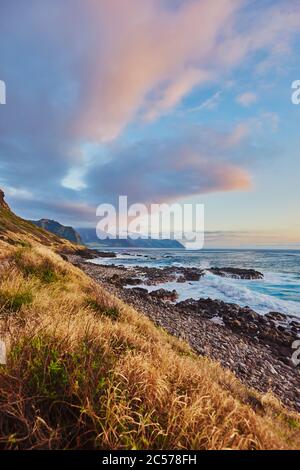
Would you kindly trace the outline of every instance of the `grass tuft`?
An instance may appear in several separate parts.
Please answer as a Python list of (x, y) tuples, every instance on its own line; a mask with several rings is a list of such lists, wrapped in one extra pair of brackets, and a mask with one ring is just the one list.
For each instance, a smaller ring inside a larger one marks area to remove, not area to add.
[(91, 298), (87, 298), (86, 301), (86, 306), (94, 311), (94, 312), (107, 317), (114, 321), (118, 320), (120, 317), (120, 313), (119, 309), (113, 306), (112, 307), (108, 307), (100, 303), (97, 299)]
[(24, 306), (31, 304), (33, 300), (33, 295), (30, 291), (26, 290), (19, 292), (12, 292), (0, 290), (0, 310), (4, 310), (14, 312), (18, 312)]
[(58, 269), (55, 263), (51, 258), (42, 256), (36, 259), (31, 256), (31, 251), (27, 247), (19, 250), (15, 252), (14, 257), (16, 264), (25, 276), (33, 276), (37, 278), (42, 282), (47, 284), (57, 282), (64, 277), (65, 273), (63, 269)]

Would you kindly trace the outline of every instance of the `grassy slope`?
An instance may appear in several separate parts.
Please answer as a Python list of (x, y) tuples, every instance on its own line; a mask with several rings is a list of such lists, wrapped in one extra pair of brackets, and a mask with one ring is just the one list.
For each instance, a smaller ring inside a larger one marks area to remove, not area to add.
[(6, 366), (0, 366), (0, 448), (10, 449), (55, 448), (145, 449), (215, 449), (228, 448), (233, 449), (300, 448), (300, 415), (288, 412), (270, 395), (263, 396), (246, 388), (229, 372), (210, 360), (196, 357), (186, 344), (171, 337), (135, 311), (113, 297), (79, 270), (63, 260), (49, 248), (33, 243), (31, 238), (31, 246), (10, 245), (0, 240), (0, 337), (5, 340), (8, 351)]
[(50, 247), (55, 250), (75, 250), (74, 246), (66, 240), (60, 238), (55, 235), (40, 228), (16, 215), (10, 210), (0, 206), (0, 240), (16, 245), (25, 245), (37, 242)]

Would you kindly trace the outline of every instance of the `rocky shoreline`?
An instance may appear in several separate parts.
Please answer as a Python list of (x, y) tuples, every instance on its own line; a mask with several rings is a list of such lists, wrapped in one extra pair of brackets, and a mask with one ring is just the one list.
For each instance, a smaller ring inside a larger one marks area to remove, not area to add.
[[(150, 267), (129, 267), (106, 265), (99, 265), (88, 262), (88, 252), (82, 255), (67, 255), (67, 259), (127, 303), (133, 306), (171, 334), (188, 342), (199, 355), (209, 356), (231, 370), (247, 385), (265, 393), (270, 391), (289, 407), (300, 411), (300, 366), (296, 367), (292, 360), (294, 342), (300, 338), (300, 320), (277, 312), (271, 312), (263, 317), (249, 308), (210, 299), (190, 300), (179, 302), (176, 290), (155, 289), (150, 292), (140, 285), (155, 286), (169, 281), (181, 283), (199, 280), (206, 272), (196, 268), (170, 267), (161, 269)], [(209, 270), (216, 275), (247, 279), (259, 279), (264, 276), (256, 270), (225, 268), (212, 268)], [(90, 253), (90, 257), (101, 257), (101, 253)]]

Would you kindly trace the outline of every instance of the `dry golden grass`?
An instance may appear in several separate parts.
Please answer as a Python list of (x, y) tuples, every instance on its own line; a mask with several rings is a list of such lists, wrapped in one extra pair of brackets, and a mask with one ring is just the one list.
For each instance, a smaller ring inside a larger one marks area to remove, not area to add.
[(30, 222), (23, 219), (14, 214), (10, 209), (0, 205), (0, 240), (3, 242), (2, 247), (9, 245), (28, 247), (33, 244), (40, 243), (45, 246), (51, 247), (55, 251), (79, 251), (85, 248), (73, 244), (67, 240), (61, 238), (47, 231), (36, 226)]
[(7, 366), (0, 366), (0, 448), (5, 449), (94, 449), (292, 449), (300, 447), (300, 415), (289, 412), (272, 396), (262, 396), (244, 386), (230, 373), (211, 360), (196, 357), (186, 344), (168, 335), (134, 310), (117, 300), (77, 269), (63, 260), (49, 249), (37, 245), (24, 248), (8, 246), (0, 241), (0, 337), (6, 342), (8, 350)]

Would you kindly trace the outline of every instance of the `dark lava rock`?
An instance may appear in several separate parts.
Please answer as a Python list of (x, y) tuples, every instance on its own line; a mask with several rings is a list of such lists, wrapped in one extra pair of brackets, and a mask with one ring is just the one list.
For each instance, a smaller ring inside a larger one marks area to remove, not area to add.
[[(84, 249), (80, 249), (77, 251), (76, 252), (81, 258), (89, 260), (90, 259), (94, 259), (99, 257), (99, 253), (98, 251), (86, 248)], [(69, 255), (73, 254), (73, 252), (67, 251), (63, 252), (67, 255)]]
[(115, 258), (117, 257), (116, 253), (112, 252), (98, 252), (98, 257), (103, 258)]
[(144, 282), (148, 285), (156, 285), (161, 283), (172, 282), (176, 281), (182, 283), (193, 281), (199, 281), (200, 277), (205, 274), (204, 270), (195, 268), (189, 268), (169, 266), (169, 267), (160, 268), (152, 267), (144, 267), (138, 270), (138, 272), (148, 279)]
[(144, 288), (139, 287), (135, 287), (131, 289), (130, 288), (130, 292), (140, 295), (145, 296), (149, 295), (148, 294), (148, 290)]
[(124, 284), (125, 282), (125, 285), (134, 286), (142, 284), (142, 280), (138, 278), (124, 278), (123, 281)]
[[(83, 249), (79, 249), (76, 251), (76, 255), (77, 254), (84, 259), (107, 258), (115, 258), (117, 257), (116, 253), (110, 252), (100, 252), (96, 250), (87, 248)], [(65, 253), (68, 254), (72, 254), (74, 253), (68, 252)]]
[(148, 279), (144, 282), (148, 285), (154, 285), (167, 282), (174, 281), (176, 280), (176, 276), (175, 271), (173, 267), (160, 268), (150, 267), (143, 267), (141, 274), (147, 278)]
[(177, 282), (180, 283), (190, 282), (199, 281), (201, 277), (205, 274), (204, 270), (195, 268), (189, 268), (179, 267), (175, 269), (178, 271), (176, 272), (180, 274), (181, 275), (177, 278)]
[(218, 300), (206, 299), (195, 300), (189, 299), (185, 301), (177, 303), (176, 307), (187, 313), (190, 312), (209, 319), (213, 318), (217, 316), (221, 318), (226, 326), (233, 331), (245, 336), (252, 341), (257, 341), (270, 346), (276, 356), (286, 364), (291, 356), (291, 349), (293, 342), (298, 338), (290, 324), (288, 317), (282, 314), (275, 315), (277, 319), (281, 318), (282, 324), (277, 327), (273, 320), (275, 314), (269, 314), (264, 316), (260, 315), (248, 307), (241, 307), (235, 304), (229, 304)]
[(186, 280), (187, 281), (199, 281), (201, 276), (203, 275), (203, 271), (196, 270), (190, 269), (191, 270), (186, 270), (185, 274), (184, 272), (184, 276)]
[(178, 292), (177, 294), (176, 290), (170, 291), (163, 289), (158, 289), (160, 290), (153, 291), (148, 295), (152, 298), (155, 298), (163, 301), (174, 302), (178, 299)]
[(128, 286), (136, 286), (142, 284), (142, 280), (138, 278), (128, 277), (122, 275), (116, 274), (114, 274), (110, 279), (111, 282), (116, 285), (121, 287)]
[(253, 269), (228, 268), (217, 268), (213, 267), (215, 268), (210, 268), (209, 271), (214, 274), (223, 277), (229, 277), (237, 279), (249, 279), (247, 280), (256, 279), (263, 279), (263, 274)]
[(285, 321), (287, 318), (287, 316), (281, 313), (275, 312), (271, 312), (267, 314), (264, 316), (270, 320), (277, 321)]

